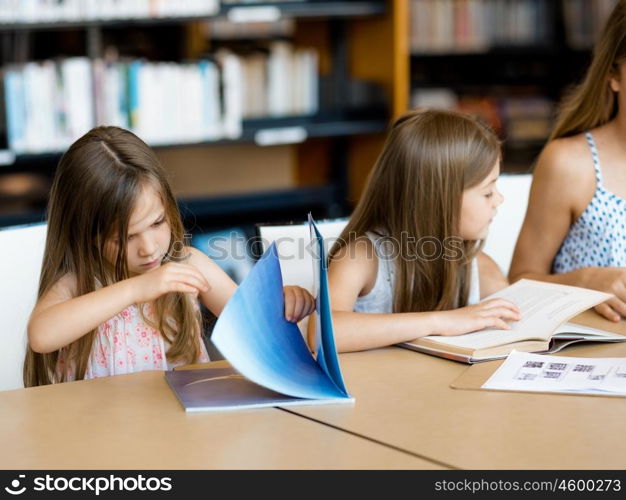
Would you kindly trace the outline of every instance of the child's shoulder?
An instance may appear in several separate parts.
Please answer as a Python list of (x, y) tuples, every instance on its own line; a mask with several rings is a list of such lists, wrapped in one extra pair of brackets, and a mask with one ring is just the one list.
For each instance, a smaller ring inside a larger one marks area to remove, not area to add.
[(338, 251), (334, 253), (331, 261), (330, 268), (331, 275), (342, 288), (347, 287), (352, 288), (360, 295), (365, 295), (375, 286), (378, 270), (378, 262), (375, 245), (367, 235), (350, 237), (347, 241), (342, 242), (342, 246)]
[(333, 260), (334, 260), (348, 256), (358, 260), (362, 260), (375, 254), (375, 249), (374, 244), (370, 238), (364, 234), (360, 236), (349, 236), (348, 240), (341, 242), (341, 247), (334, 253)]
[(356, 236), (342, 243), (342, 247), (335, 252), (332, 257), (332, 263), (337, 267), (339, 264), (344, 269), (364, 271), (368, 276), (375, 276), (376, 274), (378, 265), (375, 245), (369, 237), (363, 236)]

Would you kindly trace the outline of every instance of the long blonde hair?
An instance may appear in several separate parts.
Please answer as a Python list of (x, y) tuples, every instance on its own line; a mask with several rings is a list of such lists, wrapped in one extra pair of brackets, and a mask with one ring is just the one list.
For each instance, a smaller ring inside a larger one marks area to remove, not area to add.
[(561, 137), (574, 135), (594, 128), (608, 122), (616, 116), (618, 109), (617, 97), (610, 87), (609, 81), (611, 77), (616, 75), (619, 70), (619, 64), (626, 60), (626, 0), (619, 0), (608, 19), (602, 31), (600, 38), (595, 46), (592, 61), (582, 83), (570, 90), (564, 98), (560, 106), (556, 123), (548, 141)]
[[(393, 312), (410, 312), (453, 309), (465, 305), (468, 299), (471, 263), (482, 245), (482, 241), (461, 241), (459, 230), (463, 191), (477, 185), (487, 177), (500, 157), (500, 143), (492, 131), (472, 117), (456, 112), (425, 109), (407, 112), (395, 121), (372, 171), (363, 194), (342, 234), (331, 252), (331, 259), (344, 258), (349, 242), (364, 236), (370, 230), (400, 244), (400, 258), (394, 259), (396, 274)], [(457, 240), (457, 254), (441, 255), (434, 259), (420, 258), (421, 251), (416, 247), (425, 237), (445, 246), (445, 242)]]
[[(38, 298), (42, 298), (59, 279), (68, 274), (75, 278), (77, 297), (93, 291), (100, 285), (106, 286), (129, 277), (126, 255), (126, 245), (129, 219), (140, 192), (147, 185), (152, 186), (160, 195), (171, 230), (171, 241), (166, 257), (173, 260), (185, 258), (185, 233), (178, 208), (164, 171), (153, 151), (140, 139), (129, 131), (115, 127), (96, 127), (74, 142), (60, 160), (51, 190), (48, 208), (48, 226)], [(185, 293), (169, 293), (154, 302), (154, 318), (145, 318), (171, 345), (167, 353), (168, 359), (194, 362), (199, 358), (200, 348), (201, 319), (197, 308)], [(35, 352), (28, 347), (24, 367), (24, 383), (26, 387), (65, 381), (65, 373), (57, 377), (56, 370), (59, 351), (44, 354)], [(66, 347), (71, 365), (75, 368), (75, 379), (84, 379), (96, 329)], [(106, 240), (116, 236), (120, 243), (114, 262), (108, 263), (104, 259)]]

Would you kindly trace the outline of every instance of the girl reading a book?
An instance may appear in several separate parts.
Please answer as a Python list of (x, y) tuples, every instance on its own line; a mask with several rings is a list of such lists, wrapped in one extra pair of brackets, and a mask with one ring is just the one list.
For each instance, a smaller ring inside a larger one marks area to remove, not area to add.
[[(52, 187), (48, 209), (48, 230), (37, 302), (28, 325), (28, 346), (24, 369), (24, 382), (27, 387), (52, 383), (158, 369), (165, 370), (179, 364), (208, 361), (198, 299), (217, 317), (236, 288), (236, 284), (205, 254), (186, 245), (180, 213), (162, 167), (153, 151), (131, 132), (115, 127), (97, 127), (72, 144), (60, 160)], [(314, 309), (314, 299), (300, 287), (284, 287), (285, 315), (288, 320), (298, 321)]]
[(532, 185), (526, 217), (518, 239), (510, 270), (511, 281), (523, 277), (590, 288), (615, 294), (614, 298), (596, 307), (597, 311), (609, 320), (617, 321), (626, 316), (626, 27), (626, 0), (619, 0), (612, 12), (595, 47), (593, 59), (584, 79), (562, 102), (555, 126), (534, 170)]
[(395, 121), (381, 153), (371, 173), (365, 190), (348, 224), (332, 250), (329, 271), (329, 284), (337, 347), (341, 351), (354, 351), (390, 345), (429, 335), (459, 335), (488, 327), (509, 329), (508, 321), (521, 319), (518, 307), (502, 298), (478, 303), (480, 298), (505, 287), (508, 283), (494, 262), (480, 251), (490, 223), (503, 199), (496, 186), (500, 168), (500, 144), (493, 132), (477, 120), (461, 113), (423, 109), (408, 112)]

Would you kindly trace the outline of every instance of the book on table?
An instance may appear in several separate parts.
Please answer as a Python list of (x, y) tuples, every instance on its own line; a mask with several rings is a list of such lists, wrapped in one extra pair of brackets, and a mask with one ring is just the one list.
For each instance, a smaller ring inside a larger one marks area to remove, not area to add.
[(604, 319), (589, 309), (611, 298), (611, 294), (578, 287), (523, 279), (483, 300), (500, 297), (508, 300), (517, 305), (521, 313), (521, 320), (510, 324), (511, 330), (489, 329), (457, 336), (427, 336), (397, 345), (413, 350), (467, 363), (472, 363), (504, 358), (513, 350), (528, 352), (553, 353), (573, 344), (581, 342), (615, 342), (626, 341), (626, 327), (622, 322), (617, 324)]
[(327, 268), (322, 237), (310, 217), (311, 241), (310, 249), (313, 255), (316, 298), (316, 357), (310, 352), (297, 325), (285, 320), (283, 287), (279, 260), (276, 245), (272, 244), (255, 265), (226, 305), (215, 325), (211, 339), (231, 367), (218, 366), (197, 369), (166, 371), (165, 378), (186, 411), (215, 411), (276, 406), (287, 406), (308, 404), (349, 403), (355, 401), (347, 392), (341, 373), (334, 339), (328, 291)]

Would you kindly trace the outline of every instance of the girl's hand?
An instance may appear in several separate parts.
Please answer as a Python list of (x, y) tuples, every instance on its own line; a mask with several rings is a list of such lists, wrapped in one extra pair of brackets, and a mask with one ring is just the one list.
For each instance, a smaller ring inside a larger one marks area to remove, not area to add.
[(440, 320), (436, 335), (449, 336), (454, 336), (481, 330), (486, 328), (503, 329), (508, 329), (512, 328), (504, 321), (517, 321), (521, 319), (521, 315), (519, 310), (515, 304), (504, 299), (496, 298), (477, 304), (453, 310), (436, 312)]
[(170, 262), (159, 267), (129, 279), (133, 284), (135, 290), (134, 294), (136, 303), (141, 303), (150, 302), (167, 293), (176, 292), (188, 293), (196, 295), (201, 292), (205, 292), (209, 290), (210, 286), (205, 277), (195, 266), (187, 263), (178, 263)]
[(605, 268), (589, 268), (589, 275), (585, 280), (585, 287), (613, 294), (615, 297), (595, 307), (596, 312), (611, 321), (617, 322), (626, 316), (626, 269), (619, 267), (609, 267)]
[(310, 314), (315, 310), (315, 300), (307, 290), (298, 286), (286, 286), (282, 289), (284, 290), (285, 306), (285, 317), (288, 321), (296, 323)]

